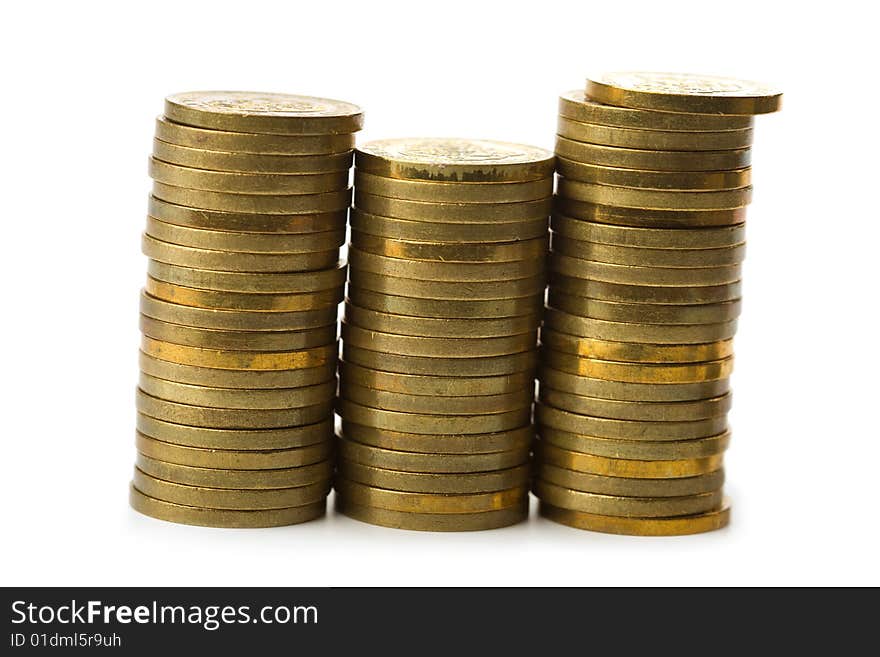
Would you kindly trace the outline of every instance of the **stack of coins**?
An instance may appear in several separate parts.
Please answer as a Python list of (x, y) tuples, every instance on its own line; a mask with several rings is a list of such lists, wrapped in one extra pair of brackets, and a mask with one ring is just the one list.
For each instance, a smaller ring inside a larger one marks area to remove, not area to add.
[(728, 79), (668, 74), (615, 74), (588, 81), (586, 89), (561, 96), (556, 151), (559, 177), (552, 229), (548, 303), (542, 330), (542, 367), (539, 378), (535, 490), (546, 518), (579, 528), (622, 534), (661, 535), (696, 533), (725, 526), (730, 509), (722, 494), (722, 456), (730, 437), (726, 415), (731, 405), (732, 342), (740, 309), (740, 276), (743, 257), (745, 207), (750, 197), (750, 150), (753, 114), (776, 111), (781, 95), (762, 86)]
[(164, 117), (158, 118), (150, 171), (154, 183), (142, 248), (150, 259), (146, 286), (141, 298), (141, 372), (137, 400), (137, 460), (130, 500), (135, 510), (160, 519), (189, 524), (223, 527), (273, 526), (303, 522), (323, 515), (332, 477), (333, 407), (336, 386), (337, 312), (344, 290), (345, 268), (339, 261), (339, 247), (344, 243), (350, 192), (348, 185), (354, 134), (362, 126), (362, 111), (350, 103), (299, 96), (235, 92), (193, 92), (167, 97)]
[(497, 142), (453, 139), (397, 139), (370, 143), (355, 152), (355, 207), (352, 211), (348, 295), (342, 332), (343, 348), (338, 409), (341, 419), (336, 487), (338, 509), (353, 518), (378, 525), (417, 530), (452, 531), (488, 529), (514, 524), (527, 516), (532, 407), (537, 336), (544, 296), (548, 217), (552, 200), (553, 155), (539, 148)]

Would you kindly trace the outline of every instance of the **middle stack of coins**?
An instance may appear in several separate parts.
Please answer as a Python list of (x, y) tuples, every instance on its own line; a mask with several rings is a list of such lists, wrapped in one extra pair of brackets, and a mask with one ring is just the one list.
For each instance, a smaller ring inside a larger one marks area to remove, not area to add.
[(368, 143), (356, 151), (355, 204), (351, 217), (350, 272), (345, 315), (338, 410), (342, 420), (336, 485), (338, 510), (356, 519), (380, 525), (417, 530), (452, 531), (488, 529), (515, 523), (527, 517), (532, 407), (537, 334), (543, 303), (548, 218), (552, 193), (553, 154), (541, 149), (497, 142), (450, 139), (399, 139)]

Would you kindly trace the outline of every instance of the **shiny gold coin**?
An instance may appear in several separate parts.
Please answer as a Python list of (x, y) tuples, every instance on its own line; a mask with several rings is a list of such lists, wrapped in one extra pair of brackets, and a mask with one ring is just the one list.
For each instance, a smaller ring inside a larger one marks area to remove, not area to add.
[(201, 269), (236, 272), (297, 272), (333, 268), (340, 258), (338, 247), (332, 245), (333, 240), (327, 243), (327, 250), (314, 252), (293, 254), (279, 253), (249, 253), (204, 249), (178, 245), (156, 239), (144, 233), (142, 240), (142, 252), (148, 257), (167, 264)]
[[(552, 446), (564, 450), (616, 460), (628, 460), (645, 463), (667, 461), (662, 467), (665, 474), (657, 474), (657, 477), (668, 477), (670, 472), (677, 472), (682, 469), (681, 464), (688, 460), (719, 456), (728, 448), (730, 440), (730, 432), (704, 438), (679, 441), (661, 441), (619, 440), (600, 438), (556, 430), (548, 427), (541, 427), (541, 445)], [(698, 469), (707, 467), (705, 463), (685, 465), (685, 468)], [(557, 459), (556, 464), (572, 462), (576, 457), (569, 457), (565, 459)], [(589, 468), (597, 469), (594, 462)], [(567, 464), (559, 467), (569, 467)]]
[(360, 130), (363, 125), (363, 112), (358, 106), (343, 101), (291, 94), (256, 92), (226, 91), (196, 91), (169, 95), (165, 100), (165, 116), (170, 120), (182, 124), (217, 130), (266, 134), (307, 135), (348, 134)]
[(536, 350), (511, 355), (488, 357), (450, 358), (403, 356), (367, 350), (343, 343), (343, 358), (349, 362), (368, 368), (389, 372), (417, 375), (464, 377), (505, 375), (521, 372), (530, 372), (536, 367), (538, 358)]
[(454, 202), (448, 203), (416, 201), (381, 196), (369, 193), (359, 186), (355, 192), (355, 208), (371, 214), (414, 221), (457, 224), (470, 223), (513, 223), (533, 221), (546, 218), (550, 213), (553, 197), (542, 198), (537, 200), (512, 203), (474, 203)]
[(611, 458), (568, 450), (549, 443), (544, 439), (542, 433), (541, 438), (535, 445), (536, 461), (575, 471), (618, 477), (655, 479), (692, 477), (714, 472), (723, 466), (723, 453), (698, 458), (667, 460), (648, 460)]
[(316, 367), (336, 361), (337, 345), (333, 344), (300, 351), (260, 352), (208, 349), (163, 342), (144, 336), (142, 340), (142, 351), (153, 357), (185, 365), (235, 370), (281, 370)]
[(419, 180), (407, 180), (377, 176), (355, 168), (355, 183), (364, 193), (398, 199), (427, 202), (488, 204), (524, 202), (538, 200), (552, 196), (553, 191), (553, 179), (549, 176), (543, 179), (524, 182), (471, 183), (436, 182)]
[(657, 209), (716, 210), (744, 207), (751, 201), (752, 187), (746, 187), (733, 190), (711, 191), (690, 191), (641, 189), (584, 183), (560, 177), (558, 185), (558, 194), (564, 197), (587, 203), (635, 208)]
[(480, 473), (520, 466), (527, 463), (529, 459), (528, 448), (524, 446), (502, 452), (458, 454), (430, 454), (392, 450), (359, 443), (346, 437), (339, 437), (338, 446), (340, 459), (378, 468), (418, 473), (445, 473), (449, 474), (470, 473)]
[(326, 460), (333, 451), (333, 443), (328, 441), (287, 449), (259, 450), (255, 449), (241, 450), (229, 450), (193, 447), (160, 441), (138, 433), (136, 437), (136, 447), (139, 452), (151, 458), (165, 462), (196, 467), (234, 470), (281, 469), (311, 465)]
[(544, 274), (547, 259), (543, 256), (529, 260), (510, 262), (457, 262), (447, 263), (432, 261), (410, 260), (368, 253), (350, 245), (348, 254), (350, 271), (367, 271), (375, 274), (429, 281), (474, 282), (503, 281), (515, 280)]
[(269, 214), (235, 213), (197, 209), (166, 202), (151, 195), (149, 200), (148, 215), (166, 223), (200, 229), (248, 233), (296, 234), (301, 235), (346, 228), (347, 206), (328, 212), (309, 214)]
[(681, 325), (701, 325), (716, 324), (733, 320), (740, 316), (741, 309), (741, 300), (736, 300), (715, 304), (683, 305), (649, 304), (633, 304), (605, 301), (566, 294), (551, 287), (548, 294), (548, 305), (570, 314), (615, 322)]
[(534, 395), (532, 385), (521, 389), (494, 395), (457, 396), (419, 395), (385, 391), (358, 385), (343, 376), (341, 379), (342, 397), (367, 407), (400, 412), (441, 415), (480, 414), (487, 414), (511, 411), (531, 405)]
[(245, 153), (185, 147), (154, 138), (152, 155), (155, 159), (180, 166), (203, 170), (258, 174), (315, 174), (348, 171), (352, 164), (353, 154), (349, 151), (328, 155), (281, 155)]
[(542, 274), (525, 278), (503, 281), (471, 282), (427, 281), (376, 274), (364, 271), (354, 273), (357, 286), (366, 290), (378, 293), (428, 299), (457, 300), (478, 300), (507, 299), (539, 294), (543, 292), (546, 285), (546, 276)]
[(549, 267), (552, 272), (576, 278), (597, 280), (603, 282), (631, 285), (656, 286), (661, 287), (715, 286), (731, 284), (741, 280), (742, 268), (740, 264), (715, 267), (695, 268), (645, 267), (598, 262), (572, 257), (553, 251), (549, 259)]
[(722, 395), (730, 391), (730, 384), (727, 378), (688, 384), (630, 383), (576, 375), (547, 366), (543, 366), (538, 377), (541, 383), (562, 391), (583, 396), (622, 401), (651, 402), (671, 402), (700, 400)]
[(696, 383), (704, 381), (728, 378), (733, 371), (733, 356), (717, 360), (695, 363), (644, 363), (620, 362), (580, 357), (545, 348), (542, 352), (542, 362), (552, 368), (582, 376), (634, 383)]
[(484, 140), (437, 138), (419, 138), (415, 139), (391, 139), (369, 142), (356, 150), (356, 164), (359, 170), (381, 177), (437, 182), (464, 183), (520, 182), (545, 179), (553, 175), (553, 154), (546, 150), (524, 145)]
[(525, 464), (517, 467), (486, 472), (457, 474), (416, 473), (369, 466), (342, 459), (337, 469), (342, 478), (368, 486), (392, 490), (421, 493), (450, 494), (470, 494), (497, 491), (529, 485), (529, 465)]
[(716, 228), (743, 224), (746, 217), (746, 207), (723, 210), (665, 210), (619, 207), (587, 203), (557, 196), (555, 200), (556, 212), (579, 220), (608, 225), (654, 229), (683, 229)]
[(383, 313), (360, 307), (349, 300), (345, 305), (345, 317), (348, 322), (369, 330), (427, 337), (457, 337), (472, 338), (516, 335), (536, 330), (541, 320), (537, 313), (513, 317), (468, 319), (464, 318), (425, 318)]
[(259, 195), (294, 195), (330, 192), (347, 188), (349, 177), (347, 170), (343, 171), (317, 174), (258, 174), (202, 170), (168, 163), (151, 157), (148, 172), (152, 179), (170, 186), (217, 192)]
[(573, 120), (589, 123), (647, 130), (662, 130), (691, 132), (733, 130), (752, 127), (753, 119), (749, 116), (718, 115), (713, 113), (706, 114), (656, 111), (626, 108), (603, 104), (589, 98), (582, 88), (561, 94), (559, 101), (559, 114)]
[(512, 525), (526, 520), (528, 513), (528, 499), (523, 500), (507, 508), (479, 513), (459, 513), (449, 514), (404, 512), (356, 504), (337, 496), (335, 504), (337, 511), (353, 519), (367, 523), (391, 528), (418, 531), (472, 531), (496, 529)]
[(254, 528), (283, 526), (305, 522), (321, 517), (325, 512), (325, 501), (292, 508), (260, 510), (233, 510), (204, 508), (171, 503), (147, 496), (132, 486), (130, 490), (130, 504), (135, 511), (160, 520), (189, 525), (224, 528)]
[(582, 396), (554, 389), (546, 384), (541, 384), (539, 398), (542, 403), (568, 412), (612, 419), (643, 421), (687, 421), (711, 418), (726, 414), (731, 408), (732, 397), (729, 393), (723, 396), (695, 401), (667, 402), (642, 402), (607, 400), (599, 398)]
[(428, 400), (438, 397), (462, 397), (466, 399), (470, 397), (481, 398), (488, 396), (502, 396), (510, 393), (534, 388), (533, 378), (528, 373), (523, 372), (501, 376), (449, 377), (413, 375), (385, 372), (359, 366), (352, 363), (340, 362), (340, 376), (347, 386), (354, 385), (392, 393), (401, 393), (410, 396), (425, 396)]
[(741, 224), (712, 228), (690, 229), (654, 229), (612, 225), (579, 220), (557, 213), (551, 219), (551, 227), (554, 232), (575, 240), (625, 247), (635, 247), (647, 249), (673, 249), (686, 251), (695, 250), (711, 250), (737, 247), (745, 243), (745, 225)]
[(540, 238), (509, 243), (484, 243), (480, 242), (452, 244), (395, 240), (371, 235), (352, 230), (351, 237), (351, 245), (363, 251), (393, 258), (427, 261), (476, 263), (513, 262), (526, 261), (544, 257), (548, 248), (548, 239), (546, 235)]
[(185, 485), (210, 488), (241, 489), (283, 489), (308, 485), (331, 480), (333, 472), (333, 463), (329, 460), (306, 466), (269, 470), (226, 470), (196, 467), (163, 462), (137, 453), (136, 462), (137, 468), (148, 475), (166, 481)]
[(139, 389), (136, 398), (136, 407), (138, 411), (160, 420), (201, 427), (226, 429), (277, 428), (305, 425), (316, 423), (331, 415), (332, 411), (332, 404), (330, 400), (296, 408), (268, 409), (243, 409), (215, 408), (172, 402), (152, 396)]
[(193, 189), (168, 185), (154, 180), (152, 191), (154, 196), (170, 203), (196, 208), (226, 212), (288, 215), (293, 214), (314, 214), (340, 211), (348, 205), (351, 193), (350, 189), (343, 188), (336, 191), (290, 195), (280, 195), (229, 193)]
[(533, 349), (537, 346), (537, 333), (533, 332), (510, 336), (486, 338), (438, 338), (402, 335), (391, 333), (384, 333), (361, 328), (343, 321), (342, 328), (342, 338), (350, 345), (364, 349), (402, 355), (432, 357), (472, 357), (499, 356), (524, 352)]
[(505, 223), (436, 223), (424, 221), (412, 221), (370, 214), (355, 208), (351, 213), (351, 226), (354, 231), (383, 238), (432, 243), (498, 243), (519, 241), (545, 237), (547, 232), (546, 218), (528, 221)]
[(509, 299), (466, 300), (424, 299), (377, 293), (348, 284), (348, 299), (355, 305), (379, 312), (391, 314), (430, 318), (507, 318), (540, 313), (543, 305), (543, 294), (539, 294)]
[(573, 239), (553, 232), (553, 252), (589, 261), (602, 262), (614, 264), (645, 267), (684, 268), (688, 269), (733, 266), (741, 263), (745, 256), (745, 244), (715, 249), (686, 250), (682, 249), (660, 249), (603, 244)]
[(387, 411), (367, 407), (342, 398), (337, 405), (338, 414), (346, 421), (382, 429), (411, 433), (470, 434), (508, 431), (528, 424), (531, 417), (531, 408), (523, 408), (505, 412), (488, 414), (448, 416)]
[(724, 190), (741, 188), (749, 185), (751, 180), (751, 171), (750, 167), (725, 171), (682, 172), (678, 171), (652, 171), (603, 166), (577, 162), (560, 157), (557, 161), (557, 170), (560, 176), (579, 182), (616, 186), (665, 190)]
[(557, 134), (565, 138), (577, 141), (625, 148), (674, 151), (721, 151), (750, 147), (753, 136), (752, 128), (720, 131), (667, 131), (635, 129), (579, 122), (560, 115), (557, 124)]
[(150, 296), (142, 291), (140, 303), (141, 313), (155, 319), (171, 323), (201, 328), (235, 331), (293, 331), (320, 328), (336, 322), (337, 306), (330, 306), (319, 310), (296, 312), (273, 312), (235, 311), (200, 308), (171, 303)]
[(507, 508), (520, 502), (529, 495), (526, 487), (517, 487), (505, 490), (486, 493), (464, 494), (434, 494), (397, 491), (367, 486), (337, 477), (334, 487), (340, 497), (350, 503), (404, 512), (446, 514), (475, 513), (494, 511)]
[(265, 389), (240, 389), (207, 387), (181, 383), (151, 376), (142, 372), (139, 379), (139, 388), (149, 395), (164, 400), (182, 404), (224, 409), (244, 409), (265, 410), (299, 408), (332, 401), (335, 397), (337, 381), (333, 380), (311, 386), (295, 388)]
[(171, 265), (154, 260), (148, 260), (148, 275), (154, 279), (179, 286), (224, 292), (253, 293), (274, 293), (303, 294), (343, 288), (345, 284), (346, 266), (340, 263), (334, 268), (316, 271), (293, 273), (264, 273), (223, 272), (195, 269)]
[(720, 529), (728, 525), (730, 518), (730, 504), (724, 503), (720, 509), (703, 513), (684, 516), (661, 518), (641, 518), (612, 516), (584, 513), (561, 508), (542, 502), (539, 507), (539, 513), (544, 517), (555, 522), (579, 529), (612, 534), (640, 536), (678, 536), (696, 534)]
[[(242, 465), (241, 458), (248, 460), (253, 454), (254, 469), (298, 467), (304, 464), (297, 453), (287, 453), (292, 449), (320, 445), (316, 452), (329, 452), (327, 446), (332, 445), (333, 421), (329, 418), (318, 423), (298, 427), (274, 429), (219, 429), (195, 427), (168, 422), (138, 413), (137, 418), (138, 444), (145, 443), (147, 447), (146, 456), (165, 462), (202, 467), (214, 467), (223, 469), (248, 470), (250, 466)], [(233, 454), (212, 462), (224, 465), (211, 465), (210, 457), (206, 465), (200, 457), (205, 455), (205, 451), (217, 450)], [(185, 450), (175, 450), (174, 446), (194, 448), (204, 450), (191, 453)], [(287, 465), (275, 462), (280, 460), (285, 462), (293, 457), (294, 463)], [(245, 456), (238, 458), (235, 453), (240, 451), (247, 452)]]
[(346, 152), (353, 148), (355, 141), (354, 134), (282, 135), (224, 131), (192, 127), (173, 122), (160, 117), (156, 119), (155, 137), (161, 141), (191, 148), (242, 153), (292, 155), (326, 155)]
[(309, 293), (298, 293), (294, 294), (270, 293), (229, 292), (191, 288), (160, 281), (148, 276), (144, 290), (151, 296), (172, 303), (193, 307), (245, 311), (266, 311), (295, 312), (317, 310), (331, 306), (337, 306), (343, 300), (343, 288), (339, 288)]
[(342, 434), (351, 441), (356, 441), (361, 444), (390, 450), (435, 455), (484, 454), (504, 452), (528, 451), (535, 431), (531, 425), (508, 431), (483, 434), (417, 434), (379, 429), (342, 420)]
[(539, 464), (536, 468), (535, 477), (552, 485), (578, 491), (607, 495), (631, 497), (677, 497), (703, 494), (720, 490), (724, 482), (724, 473), (723, 469), (695, 477), (668, 479), (645, 479), (614, 477), (578, 472), (547, 464)]
[(544, 318), (544, 325), (558, 331), (581, 337), (593, 338), (612, 341), (660, 344), (700, 344), (732, 339), (736, 331), (736, 320), (717, 324), (682, 325), (664, 324), (644, 324), (613, 322), (599, 319), (580, 317), (549, 307)]
[(572, 354), (576, 356), (612, 361), (651, 363), (684, 363), (717, 360), (733, 355), (733, 343), (731, 339), (708, 343), (687, 345), (649, 344), (644, 343), (620, 342), (574, 336), (545, 327), (541, 333), (541, 343), (552, 350)]
[(712, 286), (684, 287), (665, 287), (645, 285), (627, 285), (552, 274), (550, 281), (550, 287), (561, 292), (578, 296), (614, 302), (638, 304), (661, 304), (682, 305), (719, 303), (739, 299), (742, 294), (742, 286), (741, 282)]
[(597, 101), (611, 105), (674, 112), (690, 112), (729, 115), (748, 115), (774, 112), (780, 110), (782, 93), (763, 84), (726, 77), (678, 73), (642, 72), (618, 72), (587, 79), (586, 94)]
[(325, 498), (330, 488), (330, 480), (293, 488), (271, 489), (246, 489), (208, 488), (169, 482), (149, 475), (135, 468), (132, 485), (147, 496), (169, 502), (207, 508), (240, 510), (274, 509), (305, 505), (317, 502)]
[(556, 136), (555, 151), (557, 157), (581, 163), (621, 168), (654, 171), (712, 171), (735, 170), (750, 166), (751, 162), (751, 148), (743, 148), (731, 150), (697, 151), (637, 149), (589, 143), (570, 139), (563, 136)]

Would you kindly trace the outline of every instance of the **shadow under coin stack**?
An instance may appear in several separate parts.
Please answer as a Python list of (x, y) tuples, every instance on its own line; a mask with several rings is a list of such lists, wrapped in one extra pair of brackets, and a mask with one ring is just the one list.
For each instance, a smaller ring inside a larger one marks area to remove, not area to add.
[(352, 211), (349, 284), (342, 334), (343, 345), (338, 410), (342, 419), (336, 485), (338, 510), (356, 519), (379, 525), (415, 530), (454, 531), (489, 529), (513, 524), (527, 518), (532, 409), (537, 336), (545, 285), (547, 227), (552, 191), (553, 154), (531, 147), (487, 141), (448, 139), (397, 139), (370, 143), (355, 152), (355, 207)]
[(339, 248), (344, 242), (350, 192), (348, 185), (354, 135), (363, 123), (359, 107), (343, 102), (290, 95), (235, 92), (193, 92), (167, 97), (164, 117), (158, 119), (150, 170), (154, 183), (142, 248), (150, 259), (147, 284), (141, 299), (141, 373), (137, 399), (137, 460), (130, 501), (137, 511), (163, 520), (216, 527), (254, 527), (293, 524), (322, 516), (332, 477), (333, 407), (336, 386), (337, 312), (344, 290), (345, 268), (339, 261)]
[(723, 496), (722, 457), (730, 439), (726, 415), (731, 403), (732, 342), (740, 309), (740, 276), (743, 257), (745, 208), (750, 198), (750, 154), (752, 115), (778, 110), (781, 95), (755, 84), (720, 78), (665, 74), (614, 74), (588, 82), (586, 92), (569, 92), (561, 97), (556, 151), (559, 179), (553, 219), (548, 302), (543, 326), (534, 492), (541, 500), (541, 515), (573, 527), (612, 533), (646, 535), (690, 534), (720, 528), (728, 523), (729, 507)]

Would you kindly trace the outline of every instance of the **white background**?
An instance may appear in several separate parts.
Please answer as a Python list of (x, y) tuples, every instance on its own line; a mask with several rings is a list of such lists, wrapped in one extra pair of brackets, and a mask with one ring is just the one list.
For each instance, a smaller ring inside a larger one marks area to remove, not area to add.
[[(487, 2), (215, 2), (11, 3), (3, 15), (2, 142), (2, 455), (3, 532), (0, 583), (7, 585), (317, 585), (880, 584), (878, 573), (878, 329), (878, 114), (876, 21), (865, 14), (868, 3)], [(552, 147), (558, 94), (582, 86), (587, 73), (629, 69), (678, 70), (732, 75), (776, 84), (786, 92), (783, 112), (756, 119), (753, 204), (749, 210), (744, 312), (737, 340), (733, 445), (726, 460), (735, 521), (726, 531), (685, 538), (640, 539), (581, 532), (532, 517), (530, 523), (500, 531), (454, 535), (394, 531), (336, 517), (282, 529), (239, 531), (181, 527), (136, 515), (126, 503), (133, 458), (138, 298), (147, 265), (139, 246), (149, 186), (146, 167), (155, 117), (167, 93), (196, 89), (274, 90), (347, 99), (365, 107), (367, 125), (360, 139), (429, 135), (495, 138)]]

